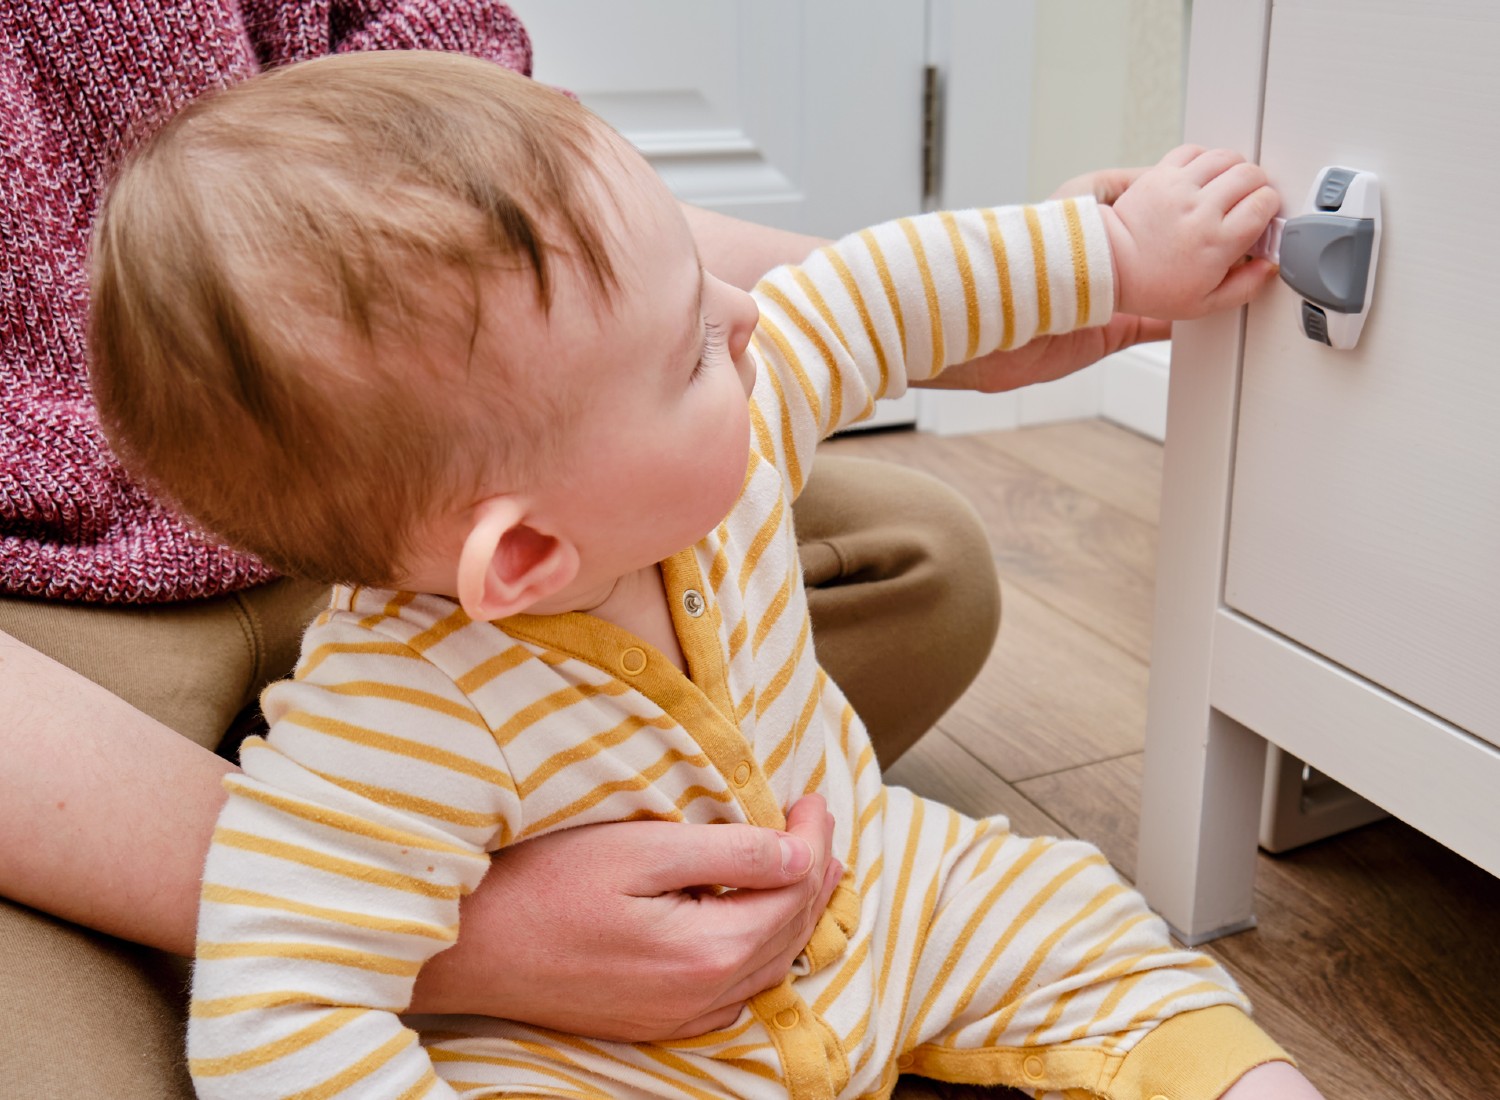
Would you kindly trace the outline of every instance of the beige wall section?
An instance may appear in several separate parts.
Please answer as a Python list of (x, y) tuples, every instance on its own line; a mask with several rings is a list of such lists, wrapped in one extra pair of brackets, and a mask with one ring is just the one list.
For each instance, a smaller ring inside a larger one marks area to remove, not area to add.
[(1044, 199), (1061, 181), (1094, 168), (1152, 163), (1180, 141), (1186, 0), (1044, 0), (1036, 4), (1034, 88), (1027, 199)]
[(1128, 93), (1125, 98), (1123, 163), (1150, 164), (1181, 142), (1187, 34), (1187, 12), (1190, 5), (1184, 0), (1133, 0), (1130, 4)]

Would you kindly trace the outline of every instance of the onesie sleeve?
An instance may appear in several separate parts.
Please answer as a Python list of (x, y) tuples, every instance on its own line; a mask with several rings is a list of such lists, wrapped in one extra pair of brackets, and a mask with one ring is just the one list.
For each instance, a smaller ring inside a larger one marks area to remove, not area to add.
[(752, 400), (754, 447), (783, 471), (792, 497), (799, 493), (817, 443), (839, 429), (871, 415), (876, 399), (901, 397), (910, 382), (930, 379), (946, 368), (995, 350), (1020, 347), (1038, 336), (1105, 324), (1114, 312), (1114, 273), (1107, 235), (1095, 199), (1082, 197), (1035, 205), (942, 212), (901, 219), (856, 233), (816, 252), (801, 264), (774, 269), (754, 290), (762, 315), (752, 345), (759, 372)]
[(203, 880), (188, 1048), (190, 1071), (203, 1100), (339, 1094), (346, 1088), (363, 1098), (454, 1096), (398, 1014), (408, 1006), (417, 973), (426, 960), (456, 941), (459, 900), (475, 888), (489, 866), (489, 853), (519, 828), (518, 799), (494, 738), (457, 684), (404, 641), (362, 626), (354, 615), (329, 613), (311, 631), (296, 678), (269, 688), (262, 702), (271, 727), (267, 740), (250, 739), (242, 752), (243, 773), (226, 780), (229, 798), (217, 822)]

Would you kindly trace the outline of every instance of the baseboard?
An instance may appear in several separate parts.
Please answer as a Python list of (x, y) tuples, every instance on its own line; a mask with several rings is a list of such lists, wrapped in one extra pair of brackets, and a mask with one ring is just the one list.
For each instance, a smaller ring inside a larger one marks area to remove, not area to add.
[(938, 434), (955, 434), (1006, 429), (1099, 416), (1101, 411), (1102, 363), (1063, 378), (997, 394), (983, 394), (960, 391), (926, 390), (920, 392), (917, 415), (918, 428)]
[(1170, 351), (1169, 341), (1139, 345), (1117, 353), (1098, 364), (1103, 372), (1100, 416), (1159, 442), (1165, 439)]
[(1090, 367), (1063, 378), (999, 394), (917, 389), (887, 410), (884, 402), (876, 418), (862, 426), (875, 427), (914, 422), (922, 430), (944, 435), (1006, 429), (1101, 416), (1157, 441), (1164, 440), (1167, 403), (1167, 386), (1170, 343), (1143, 344), (1121, 351)]

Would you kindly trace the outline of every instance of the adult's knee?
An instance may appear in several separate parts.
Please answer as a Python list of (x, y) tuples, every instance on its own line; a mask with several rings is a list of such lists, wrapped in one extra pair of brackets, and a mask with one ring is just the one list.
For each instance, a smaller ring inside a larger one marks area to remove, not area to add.
[(795, 515), (817, 651), (823, 666), (848, 696), (869, 729), (882, 763), (887, 766), (912, 744), (960, 697), (986, 661), (1000, 622), (1000, 594), (989, 544), (979, 517), (961, 494), (928, 474), (883, 462), (827, 456), (819, 458)]

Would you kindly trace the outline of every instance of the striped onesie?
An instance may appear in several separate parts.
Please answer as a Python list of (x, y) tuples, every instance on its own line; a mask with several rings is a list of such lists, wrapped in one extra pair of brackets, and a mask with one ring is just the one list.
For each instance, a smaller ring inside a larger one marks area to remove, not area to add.
[[(750, 462), (740, 499), (716, 530), (660, 565), (688, 675), (640, 638), (584, 613), (475, 622), (444, 597), (343, 587), (307, 634), (296, 677), (267, 690), (268, 740), (247, 742), (205, 868), (189, 1037), (190, 1066), (201, 1097), (886, 1097), (902, 1070), (957, 1082), (1013, 1084), (1038, 1096), (1187, 1099), (1216, 1096), (1250, 1066), (1285, 1056), (1249, 1019), (1233, 981), (1206, 956), (1173, 947), (1163, 925), (1092, 847), (1072, 840), (1016, 838), (1001, 817), (977, 821), (882, 782), (864, 726), (815, 659), (790, 514), (819, 440), (953, 362), (1108, 319), (1115, 294), (1107, 238), (1092, 199), (917, 217), (866, 230), (767, 277), (759, 287)], [(693, 1039), (649, 1044), (606, 1043), (483, 1017), (403, 1017), (419, 967), (456, 938), (459, 898), (478, 884), (495, 849), (565, 827), (633, 819), (785, 826), (785, 808), (816, 790), (836, 818), (834, 852), (847, 871), (790, 976), (753, 999), (732, 1026)]]

